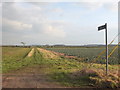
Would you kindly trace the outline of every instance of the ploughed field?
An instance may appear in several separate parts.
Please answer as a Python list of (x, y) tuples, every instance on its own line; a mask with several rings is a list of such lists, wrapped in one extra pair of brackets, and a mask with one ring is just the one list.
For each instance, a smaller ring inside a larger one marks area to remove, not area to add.
[[(109, 72), (108, 76), (106, 76), (105, 71), (105, 64), (98, 63), (98, 62), (93, 63), (86, 61), (86, 58), (91, 58), (92, 60), (92, 56), (93, 54), (95, 58), (96, 53), (100, 53), (98, 52), (100, 51), (96, 49), (92, 50), (87, 48), (73, 48), (66, 48), (68, 49), (62, 48), (49, 48), (49, 50), (37, 47), (33, 47), (29, 48), (25, 47), (2, 47), (2, 60), (3, 80), (3, 88), (54, 88), (61, 87), (59, 88), (70, 87), (85, 87), (83, 88), (90, 87), (107, 87), (111, 88), (120, 87), (119, 83), (118, 72), (119, 69), (117, 64), (112, 65), (114, 64), (109, 65)], [(76, 54), (79, 54), (79, 57), (75, 55), (74, 56), (76, 50)], [(93, 53), (95, 51), (97, 52)], [(62, 53), (57, 53), (60, 52)]]

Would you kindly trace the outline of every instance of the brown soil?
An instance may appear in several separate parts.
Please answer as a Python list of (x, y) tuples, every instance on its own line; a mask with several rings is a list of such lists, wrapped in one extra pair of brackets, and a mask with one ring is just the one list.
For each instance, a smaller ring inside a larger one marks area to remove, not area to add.
[(32, 48), (32, 50), (28, 53), (27, 57), (31, 57), (34, 53), (34, 48)]
[(18, 70), (15, 71), (10, 73), (4, 74), (3, 75), (2, 80), (2, 84), (3, 88), (60, 88), (64, 87), (62, 86), (56, 82), (55, 82), (49, 78), (45, 69), (43, 69), (39, 66), (35, 66), (33, 67), (29, 67), (28, 69), (28, 67), (24, 69)]

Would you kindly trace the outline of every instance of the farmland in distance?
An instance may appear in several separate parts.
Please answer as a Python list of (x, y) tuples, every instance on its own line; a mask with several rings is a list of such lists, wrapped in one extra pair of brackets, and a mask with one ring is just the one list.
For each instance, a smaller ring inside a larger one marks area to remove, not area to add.
[[(64, 53), (66, 55), (71, 56), (75, 56), (82, 59), (81, 61), (84, 62), (88, 62), (88, 63), (92, 62), (96, 63), (105, 64), (105, 51), (101, 56), (100, 53), (106, 50), (105, 49), (102, 45), (102, 47), (96, 46), (98, 47), (58, 47), (46, 48), (47, 50), (56, 51), (54, 52)], [(109, 57), (109, 64), (113, 65), (118, 64), (118, 59), (119, 61), (118, 56), (118, 49), (116, 49), (114, 53)], [(111, 53), (114, 47), (115, 46), (109, 46), (109, 55)], [(99, 58), (97, 57), (100, 56)]]

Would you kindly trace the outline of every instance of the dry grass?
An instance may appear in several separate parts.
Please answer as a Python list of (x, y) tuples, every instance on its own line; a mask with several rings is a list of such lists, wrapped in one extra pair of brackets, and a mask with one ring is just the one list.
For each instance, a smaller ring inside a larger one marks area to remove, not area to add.
[(39, 52), (41, 52), (42, 53), (44, 58), (47, 59), (56, 59), (60, 58), (60, 57), (52, 52), (41, 48), (37, 48)]
[(96, 87), (103, 87), (107, 88), (105, 87), (110, 88), (120, 87), (119, 84), (120, 79), (119, 78), (117, 70), (115, 73), (115, 71), (113, 72), (109, 72), (109, 74), (107, 77), (105, 73), (101, 68), (101, 70), (93, 69), (82, 69), (82, 70), (75, 72), (74, 71), (71, 75), (71, 78), (85, 77), (89, 79), (91, 84), (92, 84)]

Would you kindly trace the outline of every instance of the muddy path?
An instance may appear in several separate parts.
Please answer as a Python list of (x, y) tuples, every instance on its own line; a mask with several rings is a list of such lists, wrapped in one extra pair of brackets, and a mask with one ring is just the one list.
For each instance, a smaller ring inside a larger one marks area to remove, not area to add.
[(12, 73), (3, 74), (2, 79), (2, 84), (3, 88), (62, 88), (64, 87), (59, 84), (60, 83), (55, 82), (51, 79), (50, 79), (45, 71), (46, 71), (45, 68), (40, 67), (42, 66), (32, 66), (34, 67), (29, 67), (19, 70), (11, 72)]

